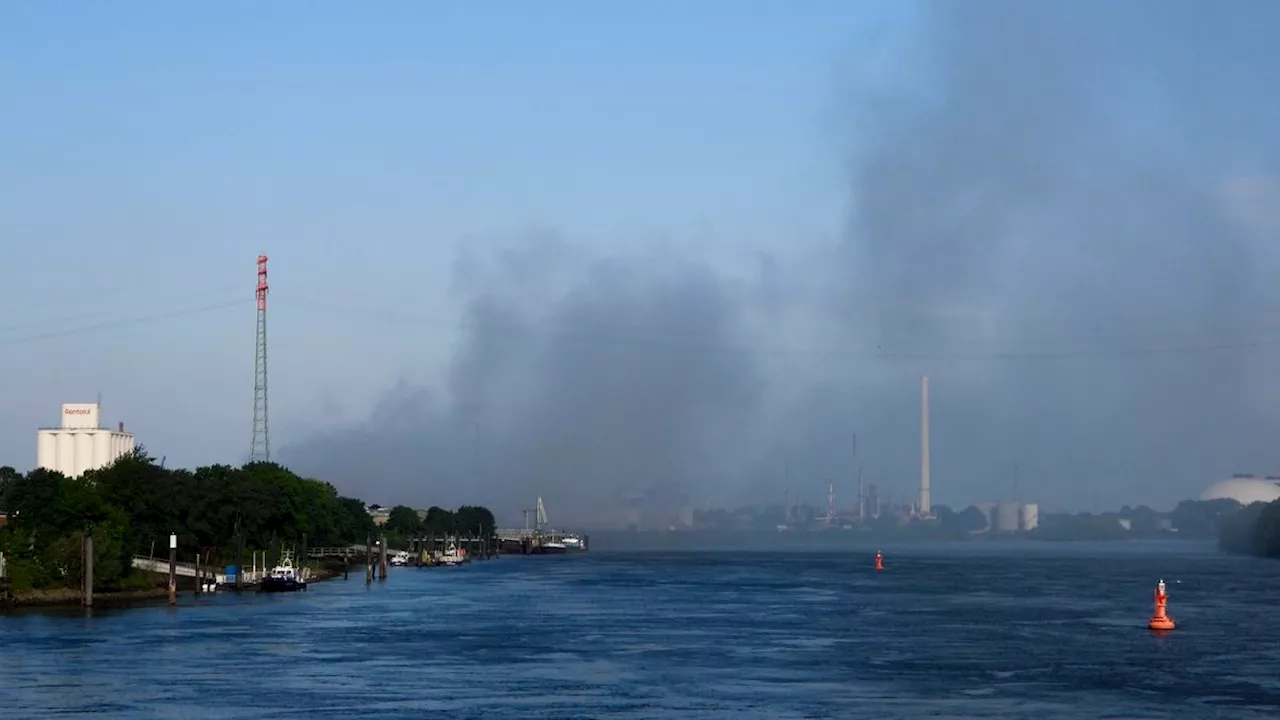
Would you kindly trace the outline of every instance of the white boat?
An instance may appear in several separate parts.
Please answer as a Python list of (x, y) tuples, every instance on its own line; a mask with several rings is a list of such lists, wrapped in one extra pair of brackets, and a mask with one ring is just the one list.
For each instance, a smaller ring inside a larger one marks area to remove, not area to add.
[(576, 535), (569, 535), (562, 538), (561, 543), (567, 551), (579, 551), (585, 549), (585, 545), (580, 537)]
[(282, 552), (280, 563), (272, 569), (270, 573), (263, 578), (260, 584), (260, 589), (264, 592), (293, 592), (307, 589), (307, 583), (301, 573), (296, 571), (292, 562), (291, 553), (287, 550)]
[(389, 561), (392, 566), (404, 566), (408, 564), (409, 560), (409, 553), (405, 551), (398, 551), (391, 557)]
[(535, 548), (535, 554), (564, 554), (567, 550), (566, 546), (562, 542), (554, 541), (549, 541), (543, 543)]
[(450, 566), (457, 566), (466, 562), (466, 558), (464, 554), (460, 553), (455, 543), (449, 542), (444, 553), (440, 556), (439, 561), (441, 565)]

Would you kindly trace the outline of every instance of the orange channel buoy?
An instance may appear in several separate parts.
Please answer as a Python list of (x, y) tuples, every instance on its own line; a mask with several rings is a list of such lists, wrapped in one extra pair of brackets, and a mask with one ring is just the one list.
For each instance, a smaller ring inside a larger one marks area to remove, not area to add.
[(877, 551), (875, 558), (875, 571), (881, 571), (884, 569), (883, 564), (883, 558), (881, 552)]
[(1167, 631), (1175, 629), (1175, 623), (1167, 614), (1166, 608), (1167, 602), (1167, 596), (1166, 587), (1162, 578), (1156, 587), (1154, 596), (1155, 600), (1154, 613), (1150, 619), (1148, 625), (1149, 629), (1159, 631)]

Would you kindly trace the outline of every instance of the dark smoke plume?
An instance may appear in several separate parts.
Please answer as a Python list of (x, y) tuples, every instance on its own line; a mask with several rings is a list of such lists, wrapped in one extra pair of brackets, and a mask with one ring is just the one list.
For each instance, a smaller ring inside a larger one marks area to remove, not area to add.
[(817, 260), (779, 247), (754, 276), (739, 279), (685, 252), (609, 258), (543, 238), (498, 257), (459, 261), (467, 329), (448, 384), (437, 392), (395, 387), (387, 398), (421, 415), (376, 412), (360, 441), (338, 445), (323, 437), (291, 449), (298, 469), (423, 502), (490, 502), (511, 518), (541, 493), (563, 519), (613, 519), (623, 497), (659, 483), (674, 483), (696, 503), (780, 502), (788, 466), (802, 498), (818, 503), (831, 477), (848, 504), (854, 475), (850, 435), (855, 432), (868, 480), (905, 500), (917, 480), (919, 375), (933, 377), (933, 478), (936, 501), (960, 505), (1011, 494), (1011, 465), (1020, 464), (1023, 498), (1062, 508), (1142, 502), (1167, 507), (1231, 471), (1277, 471), (1274, 313), (1280, 204), (1280, 105), (1271, 89), (1278, 56), (1268, 29), (1279, 26), (1280, 7), (1270, 3), (1045, 3), (989, 1), (927, 4), (916, 33), (898, 38), (888, 74), (852, 79), (850, 202), (848, 237)]
[(472, 257), (459, 265), (469, 294), (462, 342), (443, 398), (415, 388), (395, 387), (354, 444), (335, 446), (324, 440), (294, 450), (298, 466), (322, 468), (342, 484), (364, 481), (383, 492), (439, 503), (488, 502), (510, 517), (543, 496), (557, 519), (620, 521), (621, 499), (657, 484), (673, 484), (680, 488), (739, 472), (744, 464), (729, 447), (738, 446), (743, 423), (755, 416), (761, 384), (741, 322), (742, 300), (705, 265), (663, 253), (624, 259), (599, 258), (565, 244), (542, 240), (486, 261)]

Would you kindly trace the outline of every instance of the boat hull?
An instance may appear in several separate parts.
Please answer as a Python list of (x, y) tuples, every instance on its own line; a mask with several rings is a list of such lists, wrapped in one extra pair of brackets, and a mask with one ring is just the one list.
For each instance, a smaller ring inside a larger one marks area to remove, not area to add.
[(261, 592), (292, 592), (305, 591), (307, 583), (293, 579), (281, 579), (268, 577), (263, 579), (260, 585)]

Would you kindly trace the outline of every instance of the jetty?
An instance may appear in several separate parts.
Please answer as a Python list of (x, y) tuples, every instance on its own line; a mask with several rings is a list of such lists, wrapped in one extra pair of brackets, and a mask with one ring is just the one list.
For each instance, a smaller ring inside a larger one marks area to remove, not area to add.
[[(574, 549), (586, 550), (587, 546), (587, 537), (552, 528), (549, 524), (545, 506), (541, 497), (537, 497), (535, 508), (524, 510), (525, 527), (521, 529), (499, 529), (495, 532), (501, 553), (531, 555), (559, 553), (566, 550), (566, 540), (575, 545)], [(532, 527), (529, 522), (530, 512), (534, 515)]]

